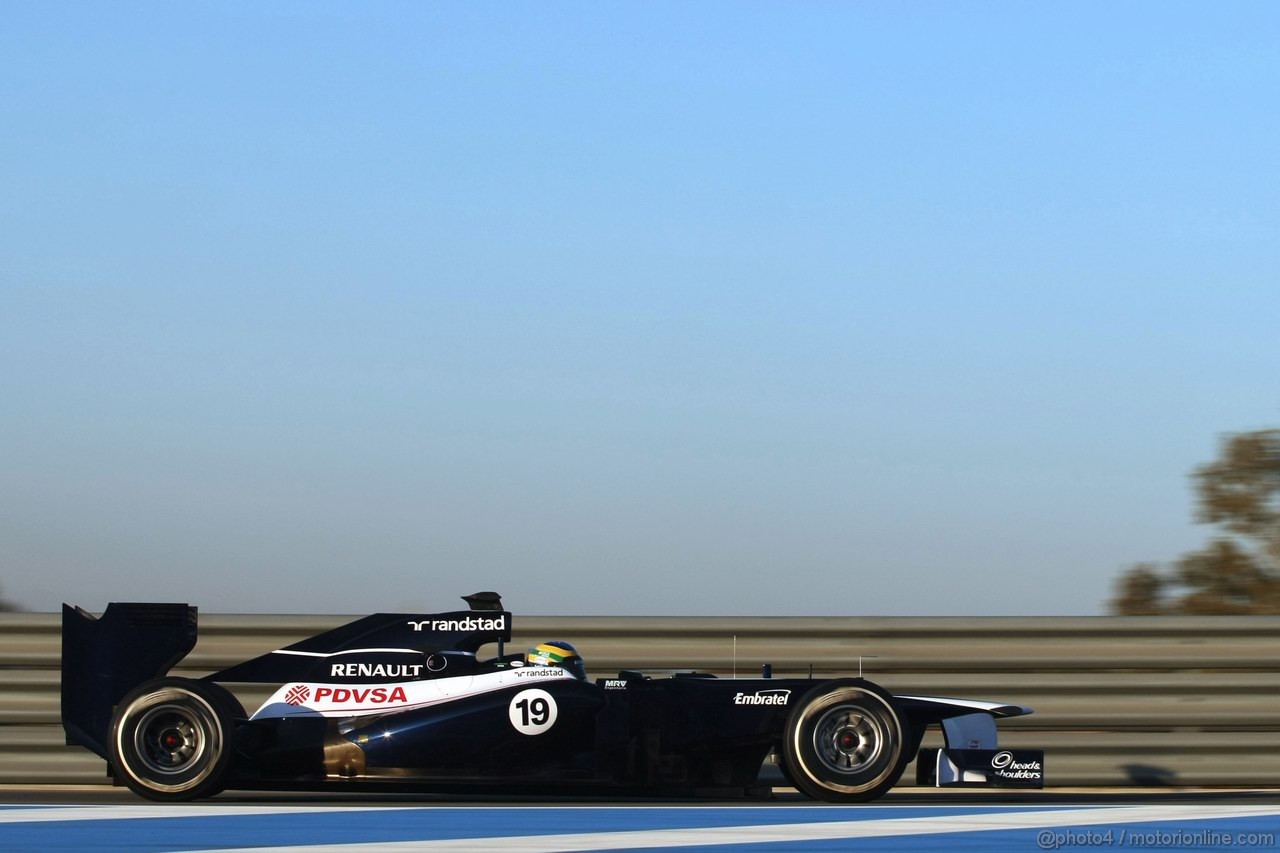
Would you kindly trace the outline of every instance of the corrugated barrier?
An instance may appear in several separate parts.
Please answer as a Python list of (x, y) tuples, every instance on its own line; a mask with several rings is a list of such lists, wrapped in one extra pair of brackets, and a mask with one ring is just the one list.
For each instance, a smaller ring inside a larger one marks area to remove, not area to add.
[[(894, 692), (945, 695), (1006, 701), (1034, 707), (1035, 715), (1001, 723), (1005, 746), (1045, 748), (1049, 785), (1113, 785), (1272, 786), (1280, 776), (1280, 617), (809, 618), (523, 617), (515, 615), (514, 649), (552, 638), (572, 641), (584, 655), (593, 678), (635, 668), (656, 675), (696, 669), (725, 677), (757, 675), (764, 662), (780, 677), (864, 674)], [(0, 784), (106, 783), (103, 762), (82, 748), (65, 746), (59, 718), (60, 615), (56, 614), (0, 614)], [(351, 616), (237, 616), (201, 614), (198, 646), (174, 673), (197, 677), (349, 621)], [(250, 710), (267, 696), (266, 686), (234, 689)], [(925, 745), (940, 745), (941, 738), (931, 734)]]

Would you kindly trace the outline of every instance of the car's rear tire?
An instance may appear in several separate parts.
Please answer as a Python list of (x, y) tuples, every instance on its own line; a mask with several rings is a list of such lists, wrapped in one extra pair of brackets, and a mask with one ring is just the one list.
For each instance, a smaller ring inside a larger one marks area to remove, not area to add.
[(225, 689), (216, 684), (180, 678), (163, 678), (141, 684), (122, 699), (113, 716), (109, 746), (111, 763), (117, 778), (140, 796), (157, 801), (179, 801), (211, 796), (221, 791), (233, 755), (235, 730), (233, 716), (239, 704)]
[(835, 802), (860, 802), (877, 798), (895, 784), (906, 765), (905, 729), (888, 693), (868, 681), (831, 681), (808, 693), (791, 713), (786, 724), (782, 746), (783, 762), (787, 776), (798, 790), (814, 798)]

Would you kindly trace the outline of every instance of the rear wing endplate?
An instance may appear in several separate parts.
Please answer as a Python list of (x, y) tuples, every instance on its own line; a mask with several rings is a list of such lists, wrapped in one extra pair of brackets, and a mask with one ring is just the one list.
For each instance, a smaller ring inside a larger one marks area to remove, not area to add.
[(96, 618), (83, 609), (64, 604), (62, 614), (61, 711), (67, 745), (82, 745), (104, 758), (108, 757), (107, 742), (114, 708), (131, 689), (148, 680), (164, 675), (193, 649), (197, 638), (197, 608), (186, 604), (166, 603), (110, 603), (100, 618)]

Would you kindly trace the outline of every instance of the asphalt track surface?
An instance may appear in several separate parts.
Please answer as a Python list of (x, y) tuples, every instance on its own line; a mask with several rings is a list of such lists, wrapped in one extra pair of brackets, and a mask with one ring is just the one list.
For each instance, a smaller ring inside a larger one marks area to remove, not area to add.
[(396, 795), (233, 793), (193, 804), (153, 804), (122, 790), (98, 786), (41, 788), (0, 787), (0, 850), (160, 853), (237, 850), (264, 853), (354, 853), (360, 851), (455, 853), (572, 853), (591, 850), (686, 849), (697, 851), (858, 851), (1145, 849), (1280, 849), (1280, 789), (1056, 789), (1024, 791), (900, 789), (873, 803), (852, 806), (817, 804), (788, 789), (778, 789), (771, 800), (634, 800)]
[[(1026, 790), (898, 788), (870, 805), (1005, 805), (1063, 807), (1122, 805), (1280, 805), (1280, 779), (1276, 788), (1087, 787)], [(438, 805), (458, 807), (603, 806), (623, 808), (636, 805), (655, 806), (713, 805), (722, 808), (762, 806), (815, 805), (814, 801), (788, 788), (777, 788), (772, 799), (608, 798), (600, 797), (460, 796), (405, 793), (354, 794), (350, 793), (299, 793), (232, 791), (199, 803), (211, 806), (284, 805), (290, 804), (329, 805), (343, 808)], [(27, 805), (148, 805), (147, 801), (122, 788), (105, 785), (46, 785), (32, 786), (0, 785), (0, 806)]]

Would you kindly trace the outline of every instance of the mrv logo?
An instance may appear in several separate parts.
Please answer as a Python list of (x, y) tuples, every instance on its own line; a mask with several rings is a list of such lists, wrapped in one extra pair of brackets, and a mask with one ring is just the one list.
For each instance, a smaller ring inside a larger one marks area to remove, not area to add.
[(789, 700), (790, 690), (780, 689), (758, 691), (754, 693), (737, 692), (733, 700), (735, 705), (787, 705)]
[(1043, 767), (1041, 761), (1037, 760), (1019, 761), (1012, 751), (1005, 750), (996, 753), (991, 760), (991, 766), (996, 776), (1008, 779), (1041, 779), (1043, 772)]
[(460, 632), (475, 631), (500, 631), (505, 630), (505, 616), (494, 618), (467, 617), (458, 619), (446, 619), (411, 621), (405, 623), (412, 627), (415, 632), (420, 632), (424, 630)]

